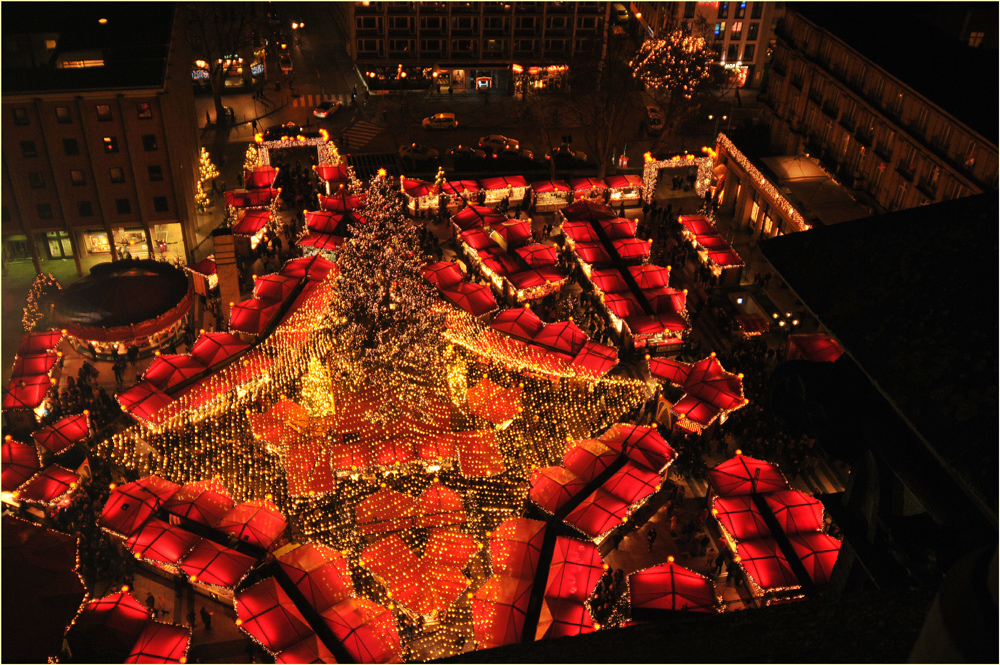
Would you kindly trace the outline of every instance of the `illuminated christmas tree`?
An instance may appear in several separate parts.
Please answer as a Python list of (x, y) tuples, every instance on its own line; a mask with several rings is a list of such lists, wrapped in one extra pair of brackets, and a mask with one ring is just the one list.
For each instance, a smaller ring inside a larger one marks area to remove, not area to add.
[(201, 182), (196, 182), (196, 190), (194, 199), (199, 212), (206, 213), (209, 203), (209, 196), (205, 193)]
[(201, 183), (219, 176), (219, 173), (211, 160), (208, 152), (203, 146), (200, 151), (199, 162), (199, 183)]
[(52, 273), (37, 275), (28, 293), (23, 311), (22, 323), (25, 331), (29, 332), (45, 326), (38, 326), (45, 318), (52, 297), (62, 288)]
[(334, 415), (334, 403), (329, 369), (317, 356), (310, 356), (306, 373), (302, 377), (302, 385), (299, 403), (313, 419)]
[(244, 167), (244, 171), (251, 170), (260, 164), (259, 150), (253, 144), (249, 144), (245, 156)]
[(345, 372), (355, 387), (381, 399), (381, 406), (372, 418), (383, 423), (408, 413), (418, 418), (426, 418), (431, 401), (444, 403), (447, 391), (443, 353), (443, 315), (437, 307), (438, 300), (419, 272), (426, 259), (421, 253), (417, 229), (403, 217), (403, 205), (394, 180), (382, 170), (370, 182), (365, 204), (360, 211), (364, 223), (349, 227), (353, 237), (343, 246), (338, 263), (340, 272), (332, 308), (332, 330), (343, 346), (333, 357), (337, 373)]

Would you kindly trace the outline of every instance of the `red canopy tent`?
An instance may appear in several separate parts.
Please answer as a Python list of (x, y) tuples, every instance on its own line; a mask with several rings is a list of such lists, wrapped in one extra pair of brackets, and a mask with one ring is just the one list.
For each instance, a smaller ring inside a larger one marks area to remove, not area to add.
[(133, 416), (152, 423), (158, 423), (161, 417), (160, 413), (163, 408), (171, 404), (174, 400), (151, 383), (146, 381), (141, 382), (117, 395), (117, 399), (123, 410)]
[(561, 224), (561, 231), (575, 243), (599, 243), (601, 239), (591, 223), (584, 221), (566, 221)]
[(206, 367), (211, 367), (247, 349), (248, 345), (233, 334), (222, 332), (203, 332), (196, 340), (190, 350), (190, 356), (201, 363)]
[(572, 191), (571, 185), (561, 180), (540, 180), (529, 183), (533, 193), (567, 192)]
[(64, 331), (56, 329), (28, 333), (22, 337), (17, 350), (17, 355), (22, 356), (46, 352), (55, 350), (64, 335)]
[(677, 564), (671, 559), (666, 563), (629, 574), (628, 585), (632, 609), (687, 610), (701, 612), (713, 612), (718, 604), (713, 583), (709, 579)]
[(278, 169), (267, 165), (259, 165), (244, 171), (244, 180), (246, 189), (268, 188), (272, 188), (277, 176)]
[(466, 392), (470, 412), (497, 425), (513, 420), (521, 410), (521, 399), (522, 386), (517, 386), (507, 389), (497, 385), (486, 376)]
[(149, 610), (127, 592), (118, 592), (90, 602), (82, 609), (66, 635), (75, 662), (122, 662), (130, 654), (143, 632), (152, 622)]
[(322, 617), (355, 662), (364, 663), (378, 663), (397, 662), (400, 657), (401, 647), (393, 613), (383, 606), (362, 598), (348, 598), (321, 613)]
[(575, 474), (583, 478), (593, 479), (619, 457), (618, 451), (613, 450), (597, 439), (583, 439), (569, 443), (563, 457), (563, 466)]
[(252, 189), (244, 189), (228, 190), (224, 192), (224, 197), (225, 205), (240, 208), (269, 206), (280, 193), (279, 189), (267, 187)]
[(193, 533), (154, 518), (150, 520), (137, 532), (128, 538), (126, 545), (137, 558), (142, 558), (167, 564), (177, 564), (201, 539)]
[(669, 286), (670, 267), (663, 267), (651, 264), (644, 264), (636, 266), (629, 266), (628, 269), (640, 289), (664, 288)]
[(281, 587), (275, 577), (271, 576), (245, 590), (235, 593), (235, 603), (239, 626), (271, 653), (277, 653), (312, 635), (312, 630), (289, 596)]
[(584, 262), (594, 266), (604, 266), (613, 264), (613, 260), (603, 244), (598, 242), (586, 243), (576, 243), (573, 249)]
[(634, 294), (627, 292), (622, 293), (606, 293), (602, 299), (605, 305), (610, 312), (619, 318), (626, 319), (630, 317), (643, 316), (644, 310), (641, 304)]
[(308, 230), (321, 233), (331, 234), (335, 234), (343, 236), (347, 236), (347, 224), (353, 220), (353, 216), (349, 213), (336, 213), (329, 211), (318, 210), (320, 211), (305, 211), (305, 224)]
[(796, 554), (799, 558), (813, 582), (818, 585), (828, 582), (837, 559), (842, 544), (841, 541), (827, 534), (818, 531), (790, 534), (788, 538)]
[(237, 585), (256, 562), (254, 558), (230, 548), (207, 539), (200, 539), (180, 562), (179, 567), (188, 576), (190, 581), (231, 589)]
[(498, 250), (494, 240), (487, 235), (481, 227), (472, 227), (459, 233), (461, 241), (478, 252), (481, 258), (485, 250)]
[(8, 435), (2, 443), (2, 491), (11, 492), (15, 490), (41, 468), (36, 447), (15, 441)]
[(611, 245), (623, 261), (645, 261), (650, 255), (650, 242), (641, 240), (637, 238), (628, 238), (622, 239), (612, 240)]
[(236, 505), (228, 491), (218, 478), (212, 478), (184, 485), (164, 503), (163, 508), (169, 513), (195, 521), (209, 527), (213, 527)]
[(345, 188), (341, 187), (333, 195), (320, 197), (320, 205), (322, 210), (342, 213), (347, 212), (361, 208), (365, 201), (365, 195), (357, 196), (353, 195)]
[(629, 219), (620, 217), (612, 219), (604, 219), (600, 220), (600, 224), (606, 236), (611, 240), (635, 238), (637, 222)]
[(483, 190), (498, 190), (510, 188), (526, 188), (530, 185), (522, 175), (512, 175), (508, 176), (500, 176), (483, 178), (478, 181)]
[(119, 535), (127, 538), (138, 532), (147, 521), (152, 518), (163, 502), (154, 492), (133, 482), (114, 488), (105, 505), (98, 521), (98, 525)]
[(763, 538), (740, 541), (737, 552), (737, 560), (755, 584), (764, 591), (777, 589), (796, 588), (800, 586), (798, 581), (776, 541), (772, 537)]
[(510, 246), (522, 244), (530, 240), (532, 236), (531, 222), (526, 219), (512, 219), (493, 223), (492, 222), (491, 227), (493, 231), (503, 242), (504, 249)]
[(334, 165), (325, 164), (312, 167), (322, 182), (329, 182), (333, 183), (342, 182), (348, 182), (349, 176), (346, 164)]
[(275, 658), (276, 663), (292, 665), (306, 663), (337, 663), (333, 654), (316, 635), (312, 635), (277, 654)]
[(89, 436), (89, 412), (85, 411), (84, 413), (65, 417), (51, 425), (35, 431), (32, 436), (37, 445), (54, 454), (61, 454)]
[(490, 553), (495, 577), (499, 575), (532, 580), (534, 576), (543, 543), (546, 526), (544, 522), (521, 517), (511, 517), (500, 524), (490, 536)]
[(629, 286), (620, 272), (616, 269), (612, 269), (593, 270), (590, 276), (591, 282), (602, 292), (606, 294), (612, 294), (627, 293), (629, 290)]
[(161, 623), (154, 621), (149, 623), (138, 639), (124, 662), (129, 663), (183, 663), (187, 661), (187, 654), (192, 634), (192, 629), (181, 625)]
[(445, 289), (450, 287), (463, 281), (465, 276), (461, 269), (456, 262), (448, 261), (439, 261), (427, 265), (421, 270), (422, 274), (426, 279), (439, 288)]
[(574, 358), (572, 365), (582, 373), (597, 376), (602, 376), (612, 369), (618, 362), (617, 352), (614, 348), (588, 340)]
[(278, 560), (278, 564), (289, 578), (303, 594), (308, 602), (316, 611), (321, 612), (352, 595), (354, 590), (349, 567), (344, 557), (340, 552), (316, 543), (306, 543), (282, 555)]
[(482, 431), (460, 432), (453, 434), (458, 454), (460, 471), (466, 476), (477, 476), (484, 477), (502, 473), (506, 470), (500, 450), (495, 430), (480, 430)]
[(709, 222), (707, 218), (699, 214), (697, 215), (680, 215), (678, 220), (688, 231), (696, 236), (715, 233), (718, 233), (717, 228)]
[(650, 372), (656, 378), (668, 381), (685, 389), (685, 395), (671, 408), (674, 412), (687, 418), (698, 427), (707, 427), (719, 414), (728, 413), (745, 405), (747, 400), (743, 397), (742, 374), (734, 375), (724, 370), (713, 352), (710, 356), (692, 364), (664, 359), (649, 359)]
[(629, 509), (629, 502), (618, 497), (602, 488), (598, 488), (595, 492), (586, 497), (576, 508), (567, 515), (565, 522), (590, 538), (595, 539), (609, 532), (621, 524)]
[(59, 357), (56, 353), (43, 352), (41, 353), (22, 355), (18, 354), (15, 359), (11, 374), (12, 379), (26, 376), (47, 375), (58, 361)]
[(403, 178), (401, 184), (401, 188), (404, 194), (411, 198), (419, 198), (437, 194), (437, 189), (433, 183), (417, 179)]
[(635, 174), (625, 174), (623, 175), (611, 175), (605, 177), (605, 181), (609, 189), (620, 189), (628, 187), (641, 187), (643, 184), (642, 177)]
[(674, 459), (675, 453), (655, 428), (619, 423), (612, 426), (598, 438), (600, 442), (613, 450), (624, 454), (632, 461), (645, 467), (651, 471), (658, 473)]
[(788, 534), (811, 531), (819, 531), (823, 526), (823, 504), (818, 500), (798, 490), (782, 490), (765, 494), (765, 499), (776, 519), (784, 532)]
[(33, 409), (40, 405), (55, 381), (46, 375), (28, 376), (12, 378), (3, 392), (2, 409)]
[(686, 304), (686, 291), (666, 287), (664, 288), (652, 288), (643, 290), (643, 295), (652, 309), (656, 313), (674, 313), (679, 314), (685, 310)]
[(486, 285), (463, 282), (441, 291), (442, 295), (448, 300), (463, 310), (476, 317), (482, 316), (497, 309), (496, 301), (491, 290)]
[(583, 348), (587, 340), (586, 334), (571, 320), (546, 324), (534, 337), (533, 343), (572, 355), (579, 353)]
[(772, 536), (771, 532), (767, 525), (763, 516), (750, 495), (736, 495), (724, 497), (715, 497), (712, 504), (712, 512), (718, 520), (722, 527), (737, 541)]
[(613, 210), (608, 206), (603, 204), (586, 201), (577, 201), (561, 211), (564, 218), (568, 220), (598, 221), (602, 219), (612, 219), (618, 217)]
[(491, 328), (525, 341), (533, 341), (535, 336), (543, 329), (545, 325), (534, 312), (527, 308), (517, 308), (503, 311), (495, 317), (490, 325)]
[(594, 543), (580, 541), (562, 536), (557, 536), (544, 592), (546, 599), (556, 598), (571, 599), (581, 603), (590, 597), (604, 571), (603, 563), (598, 548)]
[(54, 464), (45, 468), (23, 484), (19, 490), (19, 500), (44, 504), (52, 504), (76, 488), (80, 481), (80, 476), (74, 472)]
[(313, 256), (311, 257), (301, 257), (287, 261), (279, 272), (283, 275), (300, 278), (308, 274), (310, 279), (319, 280), (325, 279), (331, 272), (337, 269), (336, 265), (320, 256)]
[(814, 333), (812, 334), (797, 334), (789, 335), (788, 340), (789, 344), (786, 359), (791, 360), (802, 359), (817, 362), (834, 362), (843, 354), (843, 350), (839, 343), (830, 336), (822, 333)]
[(339, 249), (343, 244), (345, 238), (331, 234), (316, 232), (310, 232), (297, 239), (296, 244), (300, 247), (309, 247), (314, 248), (319, 251), (333, 252)]
[(414, 526), (419, 527), (437, 527), (464, 523), (467, 519), (460, 495), (456, 492), (440, 484), (434, 484), (420, 495), (417, 502)]
[(274, 504), (268, 500), (256, 500), (238, 504), (225, 515), (215, 527), (219, 531), (226, 533), (233, 533), (238, 538), (267, 550), (283, 533), (287, 524), (286, 520)]
[(359, 531), (364, 534), (373, 534), (397, 531), (412, 528), (417, 511), (417, 500), (410, 496), (384, 487), (357, 504), (354, 510)]
[(494, 575), (474, 593), (472, 604), (473, 626), (475, 640), (484, 648), (491, 648), (520, 642), (532, 587), (532, 580)]
[(206, 258), (188, 267), (189, 271), (208, 277), (217, 274), (217, 268), (215, 259), (210, 257), (211, 258)]
[(740, 314), (736, 315), (737, 322), (742, 332), (747, 336), (754, 336), (769, 332), (771, 325), (771, 321), (768, 317), (755, 313), (753, 314)]
[(608, 188), (608, 186), (604, 179), (592, 177), (582, 177), (578, 178), (575, 178), (570, 181), (570, 185), (575, 192), (585, 192), (591, 190), (603, 190)]
[(586, 487), (590, 479), (581, 477), (568, 469), (561, 466), (550, 466), (536, 469), (532, 472), (530, 481), (529, 498), (538, 506), (547, 512), (554, 514), (563, 506)]
[(535, 636), (535, 640), (572, 636), (590, 633), (596, 630), (592, 616), (585, 605), (575, 601), (556, 598), (545, 598), (542, 604)]
[(283, 302), (289, 297), (299, 282), (299, 278), (278, 274), (270, 274), (258, 277), (254, 281), (253, 296), (258, 299), (273, 302)]
[(474, 227), (485, 227), (497, 222), (501, 223), (507, 219), (507, 217), (491, 208), (486, 206), (472, 205), (468, 205), (451, 217), (451, 222), (464, 231)]
[(696, 235), (696, 242), (703, 248), (707, 250), (721, 251), (729, 248), (729, 244), (717, 233)]
[(233, 225), (232, 230), (234, 234), (250, 236), (254, 236), (266, 225), (271, 221), (271, 214), (270, 210), (244, 210), (239, 216), (237, 221)]
[(732, 268), (745, 266), (745, 264), (741, 257), (733, 250), (728, 248), (720, 250), (710, 250), (707, 258), (717, 265), (723, 268)]
[(143, 380), (150, 383), (160, 390), (166, 390), (190, 378), (206, 372), (206, 366), (190, 355), (182, 354), (158, 355), (149, 365), (143, 375)]
[(253, 298), (247, 300), (237, 304), (231, 309), (229, 328), (236, 331), (256, 335), (261, 333), (276, 314), (281, 304)]
[(441, 192), (454, 196), (461, 196), (462, 194), (481, 191), (478, 181), (465, 179), (463, 180), (450, 180), (443, 183)]
[(720, 464), (708, 471), (708, 478), (717, 494), (724, 497), (742, 494), (763, 493), (784, 490), (789, 488), (787, 481), (776, 465), (749, 457), (738, 452), (736, 456)]

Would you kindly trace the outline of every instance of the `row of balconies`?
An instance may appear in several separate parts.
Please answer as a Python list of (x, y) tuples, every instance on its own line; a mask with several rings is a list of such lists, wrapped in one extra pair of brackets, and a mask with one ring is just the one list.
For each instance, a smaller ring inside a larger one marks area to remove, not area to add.
[(555, 15), (603, 15), (605, 11), (605, 2), (529, 2), (525, 3), (507, 2), (466, 3), (462, 2), (371, 2), (369, 3), (355, 3), (354, 10), (355, 15), (374, 16), (386, 14), (395, 16), (420, 15), (508, 15), (539, 15), (543, 14)]
[[(510, 35), (514, 37), (546, 37), (551, 36), (562, 37), (574, 34), (572, 26), (561, 28), (547, 28), (543, 30), (540, 25), (533, 28), (514, 28), (513, 32), (509, 28), (454, 28), (450, 29), (444, 28), (383, 28), (355, 29), (355, 37), (413, 36), (417, 38), (456, 37), (506, 37)], [(577, 35), (594, 35), (598, 34), (598, 28), (583, 28), (577, 27), (575, 31)]]

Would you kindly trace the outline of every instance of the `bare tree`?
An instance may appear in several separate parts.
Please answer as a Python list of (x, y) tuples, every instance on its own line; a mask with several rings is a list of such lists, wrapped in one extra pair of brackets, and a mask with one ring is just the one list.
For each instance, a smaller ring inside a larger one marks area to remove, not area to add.
[(214, 2), (210, 3), (190, 3), (185, 6), (187, 23), (186, 28), (188, 40), (193, 57), (205, 61), (209, 68), (209, 78), (216, 108), (216, 123), (224, 124), (226, 116), (222, 101), (222, 93), (225, 87), (225, 77), (235, 59), (244, 58), (244, 79), (246, 80), (257, 36), (260, 32), (262, 12), (259, 4), (242, 2), (225, 3)]

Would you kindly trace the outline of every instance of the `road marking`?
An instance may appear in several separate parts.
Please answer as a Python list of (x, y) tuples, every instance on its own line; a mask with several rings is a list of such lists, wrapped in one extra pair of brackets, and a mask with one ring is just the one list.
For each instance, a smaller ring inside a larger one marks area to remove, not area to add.
[(381, 131), (381, 128), (371, 123), (364, 121), (360, 121), (342, 134), (348, 139), (350, 151), (356, 151), (365, 145)]
[(335, 94), (309, 94), (300, 96), (293, 99), (291, 105), (294, 107), (313, 108), (323, 101), (332, 101), (336, 100), (341, 102), (345, 107), (349, 106), (350, 94), (346, 93), (337, 93)]

